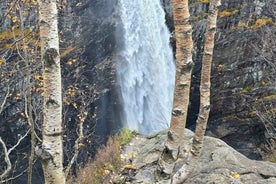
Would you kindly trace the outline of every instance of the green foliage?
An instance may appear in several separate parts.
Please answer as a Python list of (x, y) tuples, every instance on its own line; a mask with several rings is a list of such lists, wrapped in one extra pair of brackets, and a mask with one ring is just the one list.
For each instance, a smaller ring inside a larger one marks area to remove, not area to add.
[(276, 100), (276, 94), (274, 94), (272, 95), (266, 96), (257, 100), (260, 102), (273, 100)]
[(276, 156), (273, 156), (270, 161), (276, 163)]
[(122, 128), (120, 134), (120, 139), (119, 137), (121, 145), (124, 145), (130, 142), (133, 137), (137, 132), (133, 131), (130, 130), (126, 128)]
[(247, 87), (243, 88), (240, 92), (243, 93), (247, 93), (251, 91), (252, 89), (252, 87)]

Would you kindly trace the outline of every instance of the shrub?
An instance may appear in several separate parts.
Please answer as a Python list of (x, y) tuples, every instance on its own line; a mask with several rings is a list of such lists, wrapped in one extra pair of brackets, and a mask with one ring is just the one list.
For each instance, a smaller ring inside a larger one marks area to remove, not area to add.
[(68, 183), (85, 184), (99, 184), (106, 183), (106, 181), (105, 181), (110, 173), (114, 172), (120, 165), (121, 158), (120, 157), (120, 142), (119, 137), (120, 136), (116, 135), (114, 136), (109, 138), (107, 142), (106, 146), (98, 150), (93, 161), (88, 162), (83, 168), (80, 168), (77, 174), (77, 177), (73, 179), (75, 181), (68, 181)]
[(261, 27), (267, 24), (272, 23), (272, 18), (259, 18), (261, 19), (257, 19), (255, 23), (255, 24), (250, 27), (252, 29), (256, 29)]
[(240, 92), (243, 93), (247, 93), (251, 91), (252, 91), (253, 88), (251, 87), (247, 87), (243, 88)]
[(135, 131), (132, 131), (126, 128), (122, 128), (121, 132), (120, 133), (120, 141), (121, 145), (124, 145), (128, 143), (132, 139), (134, 134), (135, 134)]
[(132, 139), (136, 132), (130, 130), (126, 128), (123, 128), (120, 132), (119, 136), (117, 135), (113, 135), (115, 136), (109, 138), (105, 147), (99, 149), (96, 154), (94, 159), (86, 164), (84, 167), (80, 168), (77, 174), (77, 177), (73, 178), (69, 178), (67, 183), (72, 184), (70, 183), (79, 184), (97, 184), (108, 183), (108, 179), (110, 174), (114, 172), (120, 167), (121, 161), (121, 145), (124, 145), (128, 143)]

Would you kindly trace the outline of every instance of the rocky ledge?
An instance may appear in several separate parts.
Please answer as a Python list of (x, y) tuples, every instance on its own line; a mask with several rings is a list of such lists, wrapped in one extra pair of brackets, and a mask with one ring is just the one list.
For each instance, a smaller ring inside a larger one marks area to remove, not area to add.
[[(204, 145), (202, 153), (198, 161), (194, 164), (194, 168), (192, 173), (184, 183), (187, 184), (219, 184), (223, 183), (242, 184), (276, 184), (276, 163), (261, 161), (251, 160), (235, 150), (224, 142), (222, 140), (206, 136), (204, 141)], [(158, 158), (164, 146), (164, 142), (166, 139), (166, 131), (149, 136), (136, 135), (130, 143), (123, 148), (121, 157), (124, 164), (119, 174), (112, 177), (112, 183), (130, 183), (134, 184), (138, 183), (151, 184), (153, 183), (164, 184), (170, 183), (169, 180), (155, 181), (154, 172), (155, 171)], [(184, 142), (189, 143), (194, 133), (186, 129)]]

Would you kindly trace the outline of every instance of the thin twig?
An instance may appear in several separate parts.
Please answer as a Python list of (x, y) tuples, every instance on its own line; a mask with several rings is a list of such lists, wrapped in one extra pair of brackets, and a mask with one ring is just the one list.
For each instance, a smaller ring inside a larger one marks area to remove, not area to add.
[(7, 176), (11, 169), (11, 162), (9, 156), (9, 155), (21, 142), (28, 134), (30, 130), (30, 129), (24, 134), (25, 135), (21, 137), (14, 146), (9, 149), (8, 150), (4, 141), (3, 141), (1, 137), (0, 138), (0, 143), (2, 144), (5, 158), (5, 161), (7, 165), (7, 167), (4, 172), (0, 175), (0, 179), (1, 179)]
[(6, 177), (10, 171), (11, 169), (11, 162), (10, 160), (8, 151), (6, 145), (0, 136), (0, 142), (2, 145), (5, 157), (5, 161), (7, 165), (7, 167), (4, 172), (0, 175), (0, 180), (2, 180), (2, 178)]
[[(0, 181), (3, 183), (5, 183), (9, 181), (14, 180), (18, 178), (24, 174), (28, 171), (28, 168), (27, 168), (19, 174), (13, 177), (3, 180)], [(35, 161), (36, 163), (36, 160)]]
[(0, 110), (0, 114), (1, 114), (4, 108), (4, 106), (9, 95), (9, 94), (10, 89), (8, 85), (8, 89), (4, 99), (1, 105)]
[(83, 129), (83, 125), (84, 121), (86, 118), (88, 113), (84, 111), (83, 116), (80, 116), (79, 131), (79, 135), (75, 142), (74, 149), (74, 154), (68, 165), (65, 170), (65, 177), (67, 177), (71, 168), (73, 164), (76, 160), (79, 153), (79, 145), (83, 139), (84, 138)]

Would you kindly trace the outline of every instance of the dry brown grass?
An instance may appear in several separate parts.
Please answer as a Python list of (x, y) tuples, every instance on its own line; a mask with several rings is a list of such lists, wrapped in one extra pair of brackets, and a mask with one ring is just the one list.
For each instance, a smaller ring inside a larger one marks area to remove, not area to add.
[(105, 147), (99, 149), (93, 161), (89, 162), (82, 168), (80, 168), (77, 174), (78, 176), (75, 178), (71, 179), (66, 183), (75, 184), (99, 184), (108, 183), (109, 177), (109, 175), (113, 173), (120, 165), (120, 139), (118, 135), (109, 138), (109, 139)]

